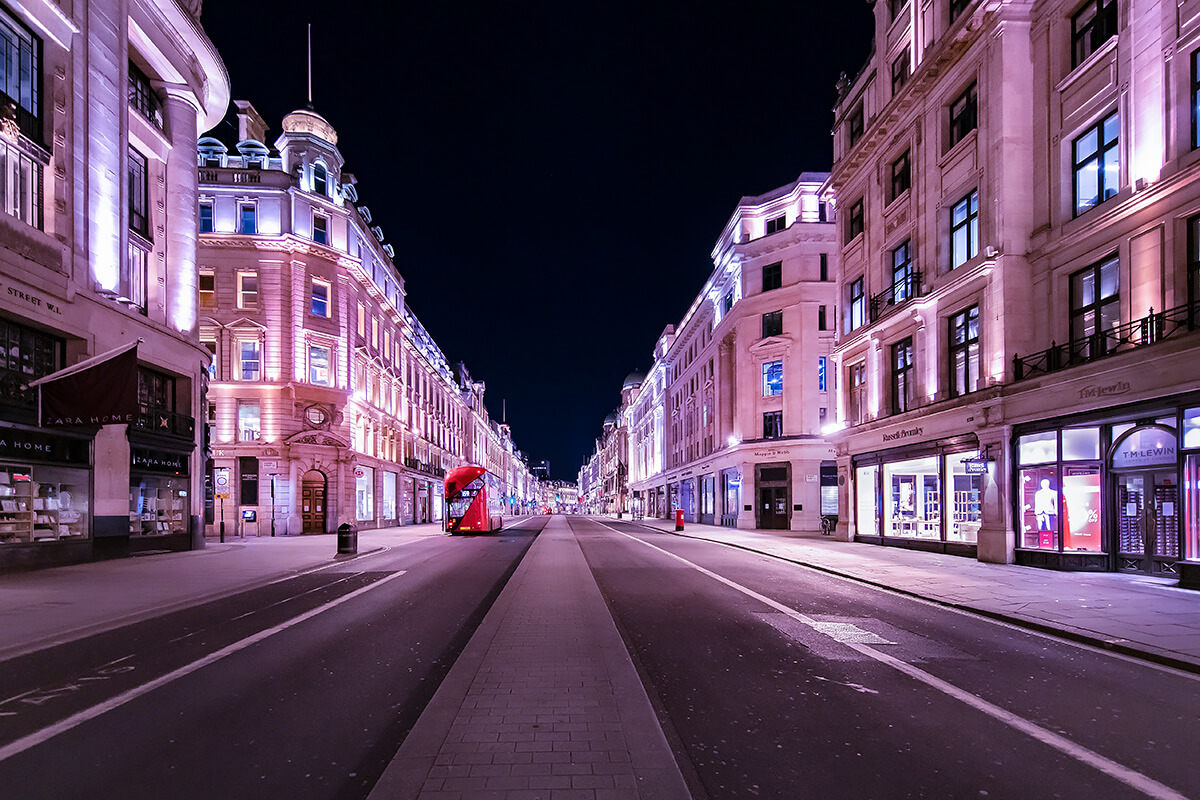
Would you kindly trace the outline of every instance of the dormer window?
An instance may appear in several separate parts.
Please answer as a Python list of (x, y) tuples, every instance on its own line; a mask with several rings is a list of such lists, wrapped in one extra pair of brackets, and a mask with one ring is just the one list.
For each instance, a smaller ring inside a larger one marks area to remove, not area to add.
[(317, 163), (313, 169), (313, 192), (323, 196), (328, 196), (328, 172), (323, 164)]

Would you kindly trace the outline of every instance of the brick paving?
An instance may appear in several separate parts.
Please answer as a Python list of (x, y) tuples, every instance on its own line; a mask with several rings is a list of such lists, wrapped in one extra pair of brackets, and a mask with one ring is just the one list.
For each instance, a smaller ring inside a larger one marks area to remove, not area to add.
[(667, 800), (690, 797), (634, 667), (565, 517), (554, 517), (537, 539), (370, 796), (371, 800), (608, 800), (644, 798)]

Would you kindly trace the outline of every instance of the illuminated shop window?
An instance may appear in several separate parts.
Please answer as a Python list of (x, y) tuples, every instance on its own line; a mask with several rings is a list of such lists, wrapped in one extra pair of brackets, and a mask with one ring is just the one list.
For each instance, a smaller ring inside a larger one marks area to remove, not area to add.
[(783, 386), (783, 364), (782, 360), (776, 360), (767, 362), (762, 365), (762, 395), (765, 397), (782, 395)]

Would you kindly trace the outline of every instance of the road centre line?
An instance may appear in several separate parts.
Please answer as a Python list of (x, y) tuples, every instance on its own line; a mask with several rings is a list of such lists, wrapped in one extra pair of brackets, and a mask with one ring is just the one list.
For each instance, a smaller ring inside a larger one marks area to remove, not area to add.
[(0, 748), (0, 763), (54, 737), (132, 701), (150, 692), (262, 641), (272, 636), (381, 586), (404, 575), (406, 571), (399, 571), (300, 615), (227, 646), (191, 663), (178, 668), (162, 676), (68, 717)]
[[(1188, 800), (1186, 796), (1147, 776), (1105, 757), (1066, 738), (1008, 711), (904, 661), (870, 646), (850, 641), (838, 642), (867, 657), (892, 668), (1017, 730), (1107, 775), (1156, 800)], [(630, 534), (614, 529), (603, 523), (597, 523), (602, 527), (652, 549), (782, 613), (824, 635), (828, 635), (818, 621), (787, 606), (666, 550)]]

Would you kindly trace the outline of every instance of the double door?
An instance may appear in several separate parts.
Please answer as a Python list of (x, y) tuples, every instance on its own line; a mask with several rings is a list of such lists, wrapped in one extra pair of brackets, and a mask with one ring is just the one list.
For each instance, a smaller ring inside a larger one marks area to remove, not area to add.
[(759, 528), (770, 530), (785, 530), (789, 529), (790, 515), (788, 509), (788, 490), (786, 486), (778, 487), (759, 487)]
[(1117, 571), (1173, 575), (1176, 571), (1174, 564), (1180, 557), (1178, 477), (1174, 471), (1144, 471), (1115, 474), (1115, 499), (1117, 550)]

